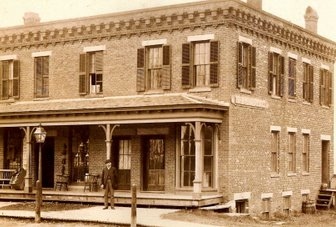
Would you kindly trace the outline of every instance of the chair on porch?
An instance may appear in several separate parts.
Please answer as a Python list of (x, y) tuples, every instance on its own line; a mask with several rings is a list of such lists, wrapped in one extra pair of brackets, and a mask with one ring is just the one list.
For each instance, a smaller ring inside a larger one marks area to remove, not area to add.
[(59, 174), (61, 175), (56, 175), (55, 190), (59, 190), (62, 191), (63, 189), (67, 191), (68, 189), (69, 175), (63, 175)]
[(95, 174), (91, 174), (87, 173), (85, 174), (84, 185), (84, 192), (85, 192), (87, 188), (90, 191), (98, 191), (98, 181), (99, 175)]

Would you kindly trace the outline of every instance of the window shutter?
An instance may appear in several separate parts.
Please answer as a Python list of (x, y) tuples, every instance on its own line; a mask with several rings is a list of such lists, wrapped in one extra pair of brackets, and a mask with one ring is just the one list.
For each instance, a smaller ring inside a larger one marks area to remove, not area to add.
[(242, 76), (243, 60), (243, 44), (240, 42), (238, 42), (237, 45), (237, 88), (241, 88), (242, 86), (243, 80)]
[(171, 89), (171, 74), (170, 57), (170, 46), (165, 46), (167, 45), (163, 46), (163, 55), (162, 78), (162, 88), (165, 90), (167, 90)]
[(210, 44), (210, 86), (213, 87), (217, 87), (218, 85), (218, 75), (219, 55), (219, 42), (217, 41), (211, 41)]
[(145, 91), (145, 49), (143, 48), (141, 48), (137, 50), (137, 92), (140, 92)]
[(42, 96), (46, 96), (49, 95), (49, 56), (46, 56), (42, 58), (42, 74), (43, 72), (42, 79)]
[(279, 56), (279, 95), (282, 97), (284, 93), (284, 64), (285, 66), (284, 61), (285, 61), (283, 56)]
[(2, 64), (3, 62), (2, 69), (3, 70), (2, 77), (2, 98), (4, 99), (8, 99), (9, 95), (8, 97), (8, 92), (9, 88), (8, 90), (9, 73), (9, 61), (3, 61)]
[(269, 70), (268, 75), (268, 93), (271, 94), (273, 90), (273, 82), (272, 84), (273, 77), (272, 79), (273, 75), (273, 54), (274, 53), (270, 52), (268, 54), (268, 72)]
[(42, 96), (42, 57), (37, 57), (34, 59), (35, 65), (35, 87), (36, 97), (38, 97)]
[(19, 98), (20, 90), (20, 65), (18, 60), (14, 60), (13, 63), (13, 97), (15, 98)]
[(2, 83), (3, 77), (3, 61), (0, 61), (0, 96), (1, 100), (3, 97), (2, 93), (3, 89), (3, 81)]
[(80, 54), (79, 61), (79, 92), (82, 96), (83, 95), (87, 93), (87, 89), (88, 83), (86, 70), (87, 68), (87, 64), (86, 60), (87, 55), (85, 54)]
[(103, 51), (98, 51), (96, 52), (95, 53), (95, 72), (101, 74), (102, 74), (103, 70)]
[(190, 88), (191, 86), (191, 65), (190, 52), (191, 44), (189, 43), (184, 43), (186, 44), (182, 44), (182, 87), (185, 88)]
[(314, 77), (314, 69), (312, 65), (309, 65), (309, 100), (312, 104), (313, 100), (313, 93)]
[(329, 70), (327, 73), (328, 83), (328, 87), (325, 88), (328, 89), (328, 106), (331, 106), (332, 102), (332, 74)]
[(324, 104), (325, 96), (324, 97), (325, 93), (325, 79), (324, 70), (322, 69), (320, 69), (320, 81), (319, 92), (320, 96), (319, 100), (321, 105), (323, 105)]
[(251, 50), (250, 52), (251, 54), (250, 58), (251, 64), (251, 73), (250, 78), (251, 90), (254, 90), (256, 87), (256, 47), (250, 46)]

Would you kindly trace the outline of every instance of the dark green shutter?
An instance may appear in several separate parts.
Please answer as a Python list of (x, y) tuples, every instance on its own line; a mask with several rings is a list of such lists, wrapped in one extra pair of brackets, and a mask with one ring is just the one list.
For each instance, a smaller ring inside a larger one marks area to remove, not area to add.
[(211, 41), (210, 44), (210, 86), (213, 87), (217, 87), (218, 85), (218, 77), (219, 53), (219, 42), (217, 41)]
[(143, 48), (141, 48), (137, 50), (137, 92), (141, 92), (145, 91), (145, 49)]
[(282, 97), (284, 93), (284, 72), (285, 74), (284, 68), (284, 64), (285, 66), (284, 61), (285, 61), (284, 57), (279, 55), (279, 96), (281, 96)]
[(268, 54), (268, 93), (271, 94), (273, 90), (273, 82), (272, 84), (273, 76), (273, 54), (274, 53), (270, 52)]
[(162, 63), (163, 61), (162, 70), (162, 89), (166, 90), (170, 90), (171, 88), (171, 69), (170, 58), (171, 60), (170, 53), (170, 46), (166, 45), (164, 46), (163, 47), (163, 56)]
[(190, 88), (191, 86), (191, 65), (190, 52), (191, 44), (189, 43), (184, 43), (186, 44), (182, 44), (182, 87), (185, 88)]
[(88, 80), (87, 79), (87, 71), (86, 54), (80, 54), (79, 59), (79, 94), (84, 95), (87, 93)]
[(18, 60), (14, 60), (13, 63), (13, 97), (15, 98), (19, 98), (20, 92), (20, 65)]
[(249, 46), (251, 50), (251, 52), (250, 50), (251, 55), (249, 59), (251, 63), (250, 76), (250, 87), (251, 85), (250, 89), (253, 90), (256, 88), (256, 47), (250, 46)]
[(315, 92), (313, 92), (314, 82), (314, 69), (312, 65), (309, 65), (309, 100), (312, 104), (313, 103), (313, 99), (314, 97), (313, 93)]
[(239, 42), (237, 42), (237, 88), (242, 88), (243, 82), (242, 74), (243, 62), (243, 43)]

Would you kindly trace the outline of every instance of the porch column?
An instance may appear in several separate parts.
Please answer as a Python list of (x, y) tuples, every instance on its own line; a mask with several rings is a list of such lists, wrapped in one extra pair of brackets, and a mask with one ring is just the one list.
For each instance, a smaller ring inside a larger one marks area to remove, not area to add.
[(31, 163), (32, 150), (31, 141), (32, 132), (33, 132), (35, 128), (31, 129), (30, 126), (25, 127), (27, 128), (21, 128), (25, 133), (24, 141), (23, 146), (23, 167), (26, 171), (25, 181), (24, 192), (30, 193), (31, 192), (32, 192), (33, 185), (32, 182)]
[(113, 132), (116, 127), (119, 127), (119, 125), (113, 125), (112, 129), (111, 130), (111, 126), (110, 124), (106, 124), (106, 126), (102, 125), (99, 125), (99, 127), (102, 127), (105, 133), (106, 137), (105, 141), (106, 145), (106, 159), (111, 159), (111, 150), (112, 138)]
[(203, 163), (203, 159), (201, 143), (201, 132), (202, 126), (201, 122), (195, 122), (195, 126), (194, 131), (195, 137), (194, 142), (195, 140), (195, 178), (193, 182), (193, 197), (196, 198), (201, 198), (202, 184)]

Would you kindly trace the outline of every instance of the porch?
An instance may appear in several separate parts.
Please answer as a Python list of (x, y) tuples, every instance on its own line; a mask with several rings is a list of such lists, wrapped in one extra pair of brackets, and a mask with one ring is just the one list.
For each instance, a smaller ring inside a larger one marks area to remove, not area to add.
[[(178, 207), (185, 208), (202, 207), (220, 204), (223, 202), (223, 195), (219, 193), (211, 193), (203, 195), (200, 197), (195, 198), (190, 194), (183, 194), (185, 193), (177, 194), (160, 193), (146, 192), (137, 192), (137, 205), (147, 207)], [(104, 201), (103, 196), (104, 191), (100, 190), (97, 192), (84, 191), (83, 187), (75, 186), (69, 186), (69, 191), (56, 191), (52, 189), (43, 189), (43, 201), (66, 202), (94, 203), (103, 205)], [(4, 189), (0, 189), (0, 200), (19, 201), (31, 201), (35, 200), (35, 190), (29, 193), (22, 190)], [(131, 192), (127, 191), (115, 191), (115, 204), (121, 206), (130, 206), (132, 198)]]

